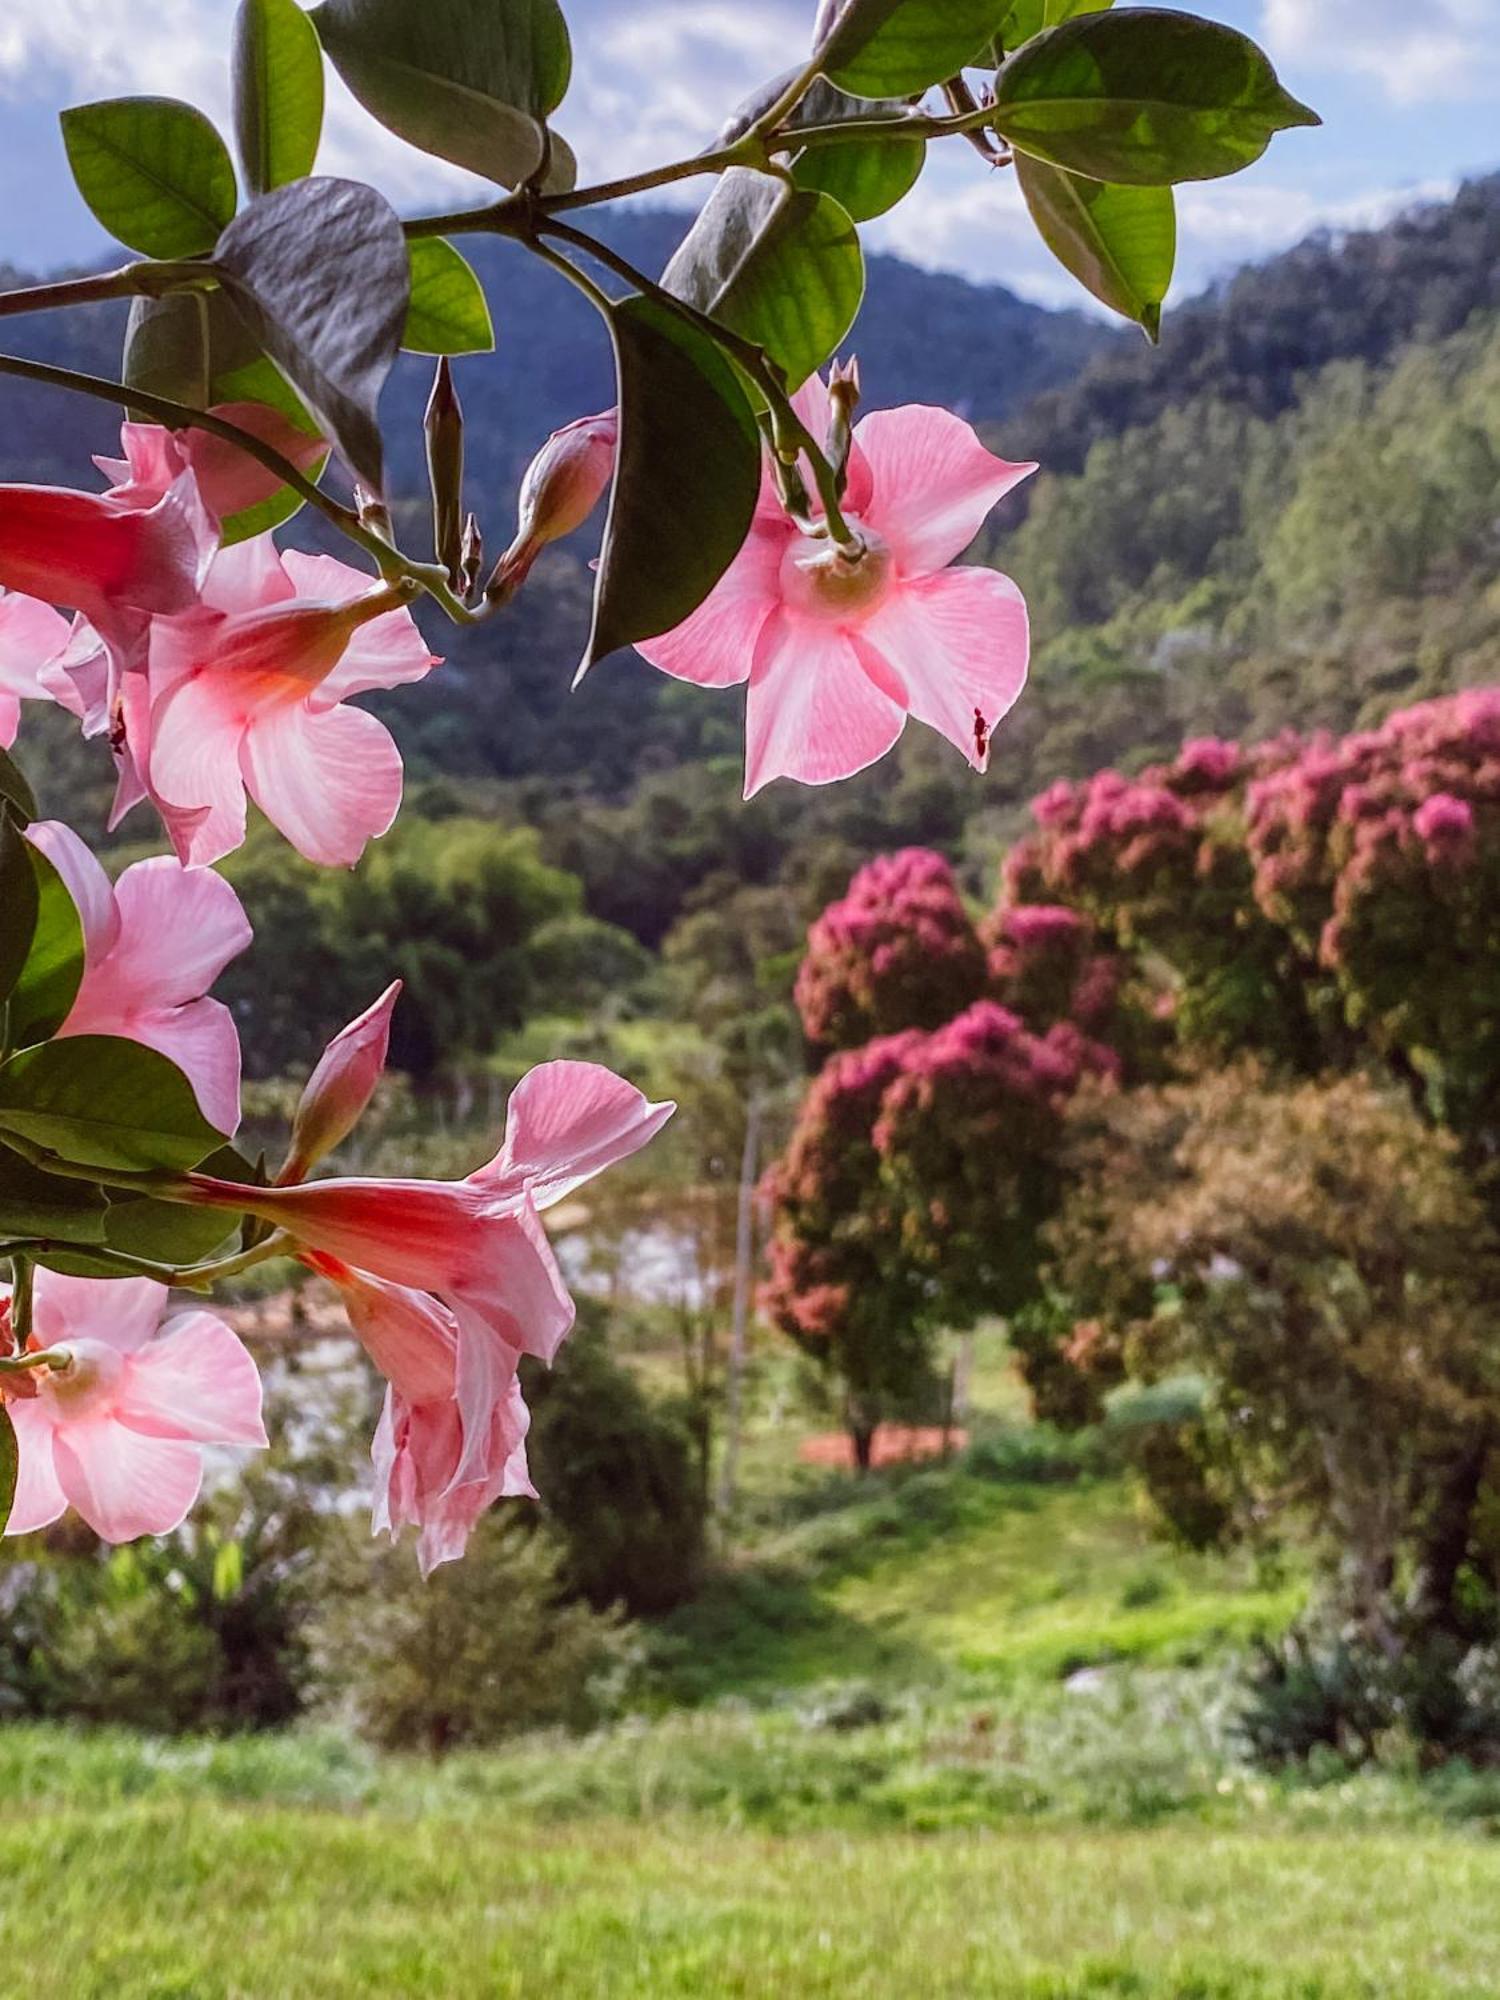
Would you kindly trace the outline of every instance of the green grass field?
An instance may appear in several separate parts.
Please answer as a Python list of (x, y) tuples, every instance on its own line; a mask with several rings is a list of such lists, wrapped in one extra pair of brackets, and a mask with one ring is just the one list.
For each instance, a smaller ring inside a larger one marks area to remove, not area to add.
[(1302, 1582), (1164, 1548), (1120, 1475), (996, 1415), (967, 1462), (858, 1485), (809, 1476), (698, 1602), (667, 1622), (646, 1670), (638, 1711), (585, 1739), (546, 1734), (436, 1762), (380, 1758), (332, 1728), (220, 1742), (168, 1742), (13, 1724), (0, 1733), (0, 1995), (26, 2000), (274, 2000), (353, 1995), (672, 1996), (1018, 1996), (1018, 2000), (1424, 2000), (1500, 1992), (1500, 1778), (1454, 1768), (1429, 1778), (1330, 1769), (1274, 1779), (1245, 1768), (1234, 1748), (1232, 1660), (1249, 1633), (1280, 1629), (1301, 1602)]

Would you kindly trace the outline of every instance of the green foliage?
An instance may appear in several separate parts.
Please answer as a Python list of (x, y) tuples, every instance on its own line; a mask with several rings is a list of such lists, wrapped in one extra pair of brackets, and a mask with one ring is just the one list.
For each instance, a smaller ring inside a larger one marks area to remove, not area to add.
[(363, 184), (324, 177), (303, 180), (254, 199), (225, 229), (215, 250), (214, 269), (230, 302), (266, 357), (286, 374), (353, 469), (377, 493), (383, 487), (383, 446), (377, 410), (380, 391), (399, 350), (410, 298), (411, 271), (401, 223), (382, 195)]
[(837, 10), (835, 29), (820, 43), (821, 69), (830, 82), (855, 97), (875, 98), (914, 95), (956, 74), (975, 61), (996, 34), (1007, 11), (1008, 0), (897, 0), (849, 0)]
[(325, 0), (311, 16), (326, 51), (350, 89), (375, 118), (409, 143), (505, 186), (515, 187), (535, 174), (546, 158), (545, 119), (563, 99), (571, 71), (571, 50), (563, 14), (553, 0), (430, 0), (417, 10), (399, 0)]
[(38, 879), (30, 861), (31, 850), (9, 810), (0, 811), (0, 907), (5, 910), (6, 926), (4, 937), (0, 937), (0, 1009), (8, 1000), (25, 968), (32, 945), (39, 911)]
[(233, 70), (235, 131), (245, 182), (251, 194), (262, 194), (312, 173), (324, 122), (324, 82), (322, 55), (315, 28), (296, 0), (241, 0), (234, 27)]
[(528, 1461), (547, 1514), (564, 1539), (563, 1581), (600, 1610), (619, 1604), (635, 1616), (663, 1613), (693, 1595), (703, 1563), (706, 1507), (688, 1436), (679, 1424), (650, 1402), (636, 1381), (610, 1354), (598, 1309), (584, 1303), (575, 1329), (553, 1371), (532, 1370), (526, 1391), (534, 1419), (528, 1438)]
[(1242, 34), (1216, 23), (1163, 9), (1134, 7), (1115, 13), (1090, 12), (1051, 28), (1028, 42), (1002, 66), (995, 83), (995, 129), (1018, 148), (1063, 169), (1103, 180), (1143, 186), (1213, 178), (1238, 171), (1260, 157), (1277, 131), (1320, 122), (1317, 115), (1285, 93), (1265, 55)]
[(494, 345), (494, 333), (488, 304), (476, 274), (461, 253), (441, 237), (412, 238), (408, 246), (411, 268), (411, 296), (401, 343), (406, 350), (437, 355), (451, 355), (490, 351)]
[(1062, 264), (1102, 302), (1140, 324), (1153, 340), (1159, 338), (1162, 304), (1171, 283), (1176, 249), (1175, 203), (1170, 188), (1121, 186), (1068, 173), (1021, 152), (1015, 156), (1016, 177), (1037, 229)]
[(12, 1511), (16, 1490), (19, 1468), (18, 1446), (13, 1422), (7, 1409), (0, 1404), (0, 1534), (4, 1533)]
[(81, 194), (102, 226), (130, 247), (154, 258), (184, 259), (210, 250), (235, 213), (237, 194), (234, 170), (227, 148), (211, 122), (192, 106), (167, 98), (137, 97), (108, 100), (63, 111), (61, 121), (69, 162)]
[(708, 338), (645, 297), (633, 297), (609, 312), (618, 373), (619, 438), (617, 464), (599, 568), (592, 627), (579, 676), (614, 650), (674, 628), (703, 602), (740, 550), (753, 514), (760, 483), (760, 435), (731, 365)]
[(0, 1067), (0, 1129), (80, 1165), (129, 1171), (186, 1170), (201, 1161), (224, 1140), (203, 1117), (188, 1079), (168, 1059), (141, 1043), (108, 1036), (82, 1035), (21, 1050)]
[(610, 1698), (609, 1682), (627, 1667), (630, 1648), (617, 1622), (580, 1604), (564, 1604), (559, 1553), (551, 1541), (506, 1513), (481, 1522), (462, 1561), (444, 1565), (423, 1581), (407, 1548), (372, 1552), (362, 1523), (323, 1574), (314, 1640), (332, 1704), (351, 1710), (362, 1733), (381, 1747), (440, 1751), (493, 1743), (520, 1731), (551, 1723), (580, 1728), (599, 1718)]
[(784, 372), (788, 388), (795, 390), (837, 349), (856, 317), (864, 291), (863, 256), (849, 214), (832, 196), (747, 169), (732, 169), (720, 177), (712, 195), (662, 277), (664, 287), (763, 350)]

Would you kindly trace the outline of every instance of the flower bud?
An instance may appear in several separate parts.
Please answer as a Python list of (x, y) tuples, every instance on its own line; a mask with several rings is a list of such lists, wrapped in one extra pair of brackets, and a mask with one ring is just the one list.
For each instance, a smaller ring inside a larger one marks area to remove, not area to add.
[(280, 1186), (300, 1182), (319, 1161), (343, 1142), (364, 1112), (384, 1070), (388, 1047), (391, 1016), (403, 982), (396, 980), (374, 1004), (336, 1035), (325, 1049), (304, 1090), (294, 1119), (291, 1149), (277, 1180)]
[(446, 357), (439, 358), (424, 421), (429, 481), (433, 505), (435, 554), (452, 582), (460, 580), (464, 523), (462, 500), (464, 457), (464, 417), (453, 383), (450, 363)]
[(491, 594), (505, 598), (521, 585), (542, 547), (575, 531), (590, 516), (613, 476), (618, 436), (618, 413), (614, 409), (578, 420), (553, 434), (533, 460), (524, 477), (520, 492), (517, 536), (498, 564), (490, 585)]

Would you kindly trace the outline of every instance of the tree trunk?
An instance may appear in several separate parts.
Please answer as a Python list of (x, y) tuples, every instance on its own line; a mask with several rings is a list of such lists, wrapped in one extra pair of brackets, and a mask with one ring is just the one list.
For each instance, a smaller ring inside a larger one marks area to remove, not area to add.
[(754, 1245), (754, 1199), (758, 1165), (761, 1116), (760, 1098), (753, 1089), (748, 1101), (737, 1203), (735, 1260), (730, 1343), (726, 1382), (725, 1439), (717, 1505), (721, 1514), (728, 1514), (735, 1500), (742, 1414), (742, 1388), (747, 1342)]

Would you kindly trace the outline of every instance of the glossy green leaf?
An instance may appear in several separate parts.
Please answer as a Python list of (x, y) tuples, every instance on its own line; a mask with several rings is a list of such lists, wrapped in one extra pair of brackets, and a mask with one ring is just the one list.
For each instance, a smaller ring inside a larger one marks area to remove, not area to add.
[(44, 1173), (7, 1148), (0, 1146), (0, 1239), (59, 1239), (76, 1243), (103, 1243), (106, 1199), (103, 1189), (91, 1183)]
[(1046, 28), (1059, 25), (1082, 14), (1106, 11), (1112, 0), (1012, 0), (1012, 4), (999, 32), (999, 40), (1004, 51), (1012, 51)]
[(25, 851), (34, 875), (38, 899), (36, 920), (26, 961), (10, 997), (10, 1040), (13, 1047), (23, 1047), (51, 1035), (63, 1023), (75, 1000), (84, 970), (84, 937), (78, 911), (58, 871), (42, 853), (28, 842)]
[(749, 530), (759, 492), (761, 456), (759, 431), (734, 369), (709, 339), (651, 300), (633, 296), (610, 312), (617, 366), (620, 421), (617, 467), (599, 567), (592, 632), (578, 678), (604, 655), (676, 627), (703, 602), (738, 553)]
[(732, 169), (721, 176), (712, 196), (662, 276), (665, 288), (760, 347), (781, 367), (794, 391), (833, 353), (855, 320), (864, 292), (864, 266), (857, 234), (846, 212), (828, 195), (788, 188), (781, 180), (749, 169)]
[(257, 195), (311, 174), (321, 135), (324, 111), (324, 78), (321, 46), (311, 21), (296, 0), (241, 0), (234, 27), (233, 55), (234, 123), (241, 164), (249, 192)]
[(225, 1139), (203, 1117), (188, 1079), (167, 1058), (141, 1044), (115, 1037), (77, 1036), (24, 1049), (0, 1066), (0, 1134), (10, 1133), (78, 1165), (106, 1170), (186, 1170), (220, 1147)]
[(234, 170), (226, 145), (210, 121), (192, 106), (169, 98), (136, 97), (108, 100), (71, 108), (60, 114), (64, 141), (78, 190), (99, 222), (122, 242), (148, 256), (165, 259), (185, 258), (210, 250), (235, 211), (237, 194)]
[[(225, 1212), (146, 1198), (126, 1197), (117, 1192), (111, 1198), (104, 1225), (104, 1240), (110, 1248), (150, 1261), (166, 1263), (179, 1268), (210, 1259), (238, 1235), (239, 1221)], [(251, 1164), (235, 1149), (226, 1145), (199, 1162), (202, 1171), (222, 1180), (254, 1184), (257, 1177)]]
[(451, 355), (488, 351), (494, 347), (493, 327), (487, 301), (479, 278), (462, 254), (443, 238), (419, 238), (410, 242), (411, 296), (401, 345), (408, 350), (433, 355)]
[(383, 452), (377, 412), (379, 393), (399, 350), (410, 297), (410, 268), (402, 225), (382, 195), (360, 183), (319, 176), (303, 180), (253, 200), (221, 236), (213, 264), (230, 302), (264, 351), (288, 377), (358, 477), (377, 493), (383, 486)]
[(1159, 337), (1162, 304), (1172, 279), (1176, 243), (1175, 199), (1171, 188), (1122, 186), (1072, 175), (1023, 153), (1015, 154), (1015, 168), (1022, 193), (1040, 234), (1060, 261), (1099, 301), (1140, 324), (1154, 341)]
[(830, 82), (857, 97), (909, 96), (946, 80), (968, 66), (998, 34), (1011, 0), (846, 0), (823, 44), (821, 69)]
[(926, 147), (924, 141), (855, 141), (811, 148), (799, 155), (791, 170), (797, 187), (810, 191), (820, 191), (835, 199), (855, 223), (870, 220), (896, 206), (913, 189), (925, 165)]
[(1132, 185), (1157, 185), (1225, 176), (1256, 161), (1279, 130), (1320, 123), (1318, 116), (1284, 91), (1268, 59), (1247, 37), (1219, 24), (1161, 9), (1132, 6), (1118, 12), (1088, 14), (1044, 32), (1008, 58), (996, 77), (994, 127), (1015, 148), (1087, 177)]
[(31, 948), (39, 912), (37, 877), (30, 861), (32, 851), (10, 812), (0, 812), (0, 1005), (7, 1000), (20, 977)]
[[(260, 402), (280, 411), (309, 435), (317, 434), (317, 424), (282, 373), (265, 357), (223, 293), (134, 300), (126, 333), (123, 378), (130, 386), (202, 408), (231, 403)], [(291, 488), (285, 488), (220, 523), (221, 542), (227, 546), (280, 526), (298, 512), (304, 503)]]
[(0, 806), (6, 809), (23, 824), (28, 823), (37, 816), (38, 808), (34, 794), (23, 772), (4, 748), (0, 748)]
[(555, 0), (325, 0), (311, 15), (326, 51), (355, 96), (378, 121), (416, 147), (510, 188), (537, 173), (546, 155), (545, 120), (562, 100), (571, 71), (571, 51), (565, 20)]
[(4, 1535), (13, 1509), (19, 1474), (19, 1447), (14, 1425), (7, 1407), (0, 1403), (0, 1535)]

